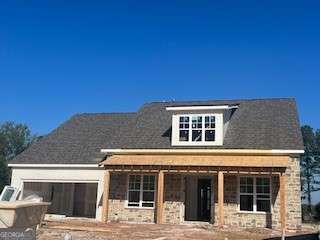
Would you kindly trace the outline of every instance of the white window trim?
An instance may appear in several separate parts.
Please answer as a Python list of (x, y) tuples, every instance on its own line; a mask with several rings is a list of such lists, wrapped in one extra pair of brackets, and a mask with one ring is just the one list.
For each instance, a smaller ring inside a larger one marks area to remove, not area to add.
[[(273, 212), (272, 199), (273, 192), (272, 191), (272, 180), (271, 176), (252, 175), (239, 175), (237, 181), (237, 194), (238, 212), (241, 213), (246, 213), (264, 214), (269, 214)], [(270, 212), (258, 211), (257, 210), (257, 202), (256, 183), (256, 179), (258, 178), (268, 178), (270, 183), (270, 199), (269, 197), (270, 203)], [(247, 193), (249, 194), (243, 193), (241, 193), (241, 195), (253, 195), (253, 211), (240, 210), (240, 179), (242, 177), (249, 177), (253, 178), (253, 194)]]
[[(182, 114), (176, 114), (172, 116), (172, 145), (175, 146), (213, 146), (222, 145), (223, 143), (223, 114), (221, 113), (186, 113)], [(195, 116), (201, 116), (202, 118), (202, 126), (201, 130), (202, 132), (202, 136), (201, 141), (192, 141), (192, 117), (194, 117)], [(180, 141), (179, 138), (179, 133), (180, 129), (179, 125), (180, 121), (179, 122), (180, 117), (189, 117), (189, 141)], [(205, 123), (205, 117), (207, 116), (214, 116), (215, 118), (215, 128), (209, 128), (206, 130), (214, 130), (215, 132), (215, 141), (205, 141), (205, 130), (206, 132)]]
[[(138, 174), (132, 173), (128, 174), (127, 175), (127, 191), (125, 203), (125, 208), (136, 209), (155, 209), (156, 201), (157, 183), (157, 179), (156, 174), (151, 174), (145, 173), (141, 174), (137, 173)], [(140, 187), (139, 202), (139, 206), (129, 206), (129, 180), (131, 175), (140, 175), (141, 182), (140, 183)], [(146, 175), (151, 175), (155, 177), (155, 184), (154, 197), (154, 201), (142, 201), (143, 197), (143, 176), (145, 176)], [(146, 207), (142, 206), (142, 203), (153, 203), (153, 207)]]

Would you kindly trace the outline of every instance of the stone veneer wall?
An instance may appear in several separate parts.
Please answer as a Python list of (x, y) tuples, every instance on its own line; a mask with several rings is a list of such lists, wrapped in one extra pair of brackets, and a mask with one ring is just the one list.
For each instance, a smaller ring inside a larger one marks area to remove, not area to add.
[[(271, 227), (272, 219), (272, 215), (265, 213), (251, 213), (239, 212), (238, 193), (238, 175), (225, 175), (224, 178), (224, 224), (237, 227)], [(214, 189), (215, 207), (215, 223), (218, 223), (218, 212), (217, 187)], [(214, 181), (214, 186), (217, 186), (217, 178), (215, 176)]]
[(165, 174), (165, 184), (164, 207), (164, 223), (178, 224), (183, 222), (184, 220), (184, 214), (185, 210), (184, 203), (185, 195), (184, 186), (185, 180), (183, 175), (179, 174)]
[[(127, 174), (123, 173), (112, 173), (110, 179), (109, 206), (108, 217), (109, 221), (118, 222), (155, 222), (156, 209), (150, 209), (128, 208), (125, 207), (125, 203), (127, 196)], [(165, 179), (164, 210), (164, 223), (178, 224), (184, 221), (184, 176), (179, 174), (165, 174)]]
[[(286, 186), (285, 184), (286, 192), (286, 227), (289, 229), (301, 229), (302, 220), (301, 219), (301, 198), (300, 175), (300, 158), (290, 158), (290, 163), (288, 168), (287, 168), (285, 173), (286, 177)], [(280, 227), (280, 200), (279, 195), (275, 202), (274, 215), (273, 222), (272, 226), (277, 228)], [(277, 185), (279, 188), (279, 178), (276, 178)], [(274, 191), (278, 191), (275, 188)]]
[[(224, 194), (224, 220), (226, 225), (245, 227), (265, 227), (280, 228), (281, 225), (280, 220), (280, 206), (279, 183), (279, 176), (273, 176), (271, 181), (272, 195), (272, 213), (246, 213), (238, 211), (238, 184), (237, 175), (225, 175), (224, 186), (225, 187)], [(301, 229), (301, 209), (300, 186), (300, 171), (299, 158), (289, 158), (290, 163), (285, 172), (286, 178), (286, 225), (288, 229)], [(217, 197), (217, 177), (213, 177), (214, 187), (215, 206), (214, 211), (214, 222), (217, 223), (218, 210)]]
[(154, 209), (125, 208), (125, 202), (127, 198), (127, 173), (112, 173), (110, 179), (109, 203), (108, 220), (114, 222), (154, 222), (155, 218)]
[[(224, 185), (225, 189), (224, 193), (225, 197), (224, 210), (225, 224), (240, 227), (265, 227), (280, 228), (280, 208), (279, 185), (279, 176), (273, 176), (271, 181), (272, 189), (272, 214), (256, 213), (240, 213), (238, 210), (238, 184), (237, 175), (225, 175), (225, 180)], [(155, 217), (156, 209), (125, 208), (125, 203), (127, 191), (127, 174), (118, 174), (112, 173), (111, 176), (109, 202), (109, 221), (116, 221), (149, 222), (155, 222)], [(184, 208), (185, 192), (185, 176), (178, 174), (165, 174), (164, 217), (164, 223), (178, 224), (184, 222), (185, 206)], [(290, 158), (290, 165), (286, 170), (286, 211), (286, 223), (288, 229), (301, 229), (301, 210), (300, 187), (300, 175), (299, 158)], [(214, 205), (212, 211), (214, 215), (214, 219), (213, 223), (217, 223), (218, 210), (217, 197), (217, 176), (213, 176)]]

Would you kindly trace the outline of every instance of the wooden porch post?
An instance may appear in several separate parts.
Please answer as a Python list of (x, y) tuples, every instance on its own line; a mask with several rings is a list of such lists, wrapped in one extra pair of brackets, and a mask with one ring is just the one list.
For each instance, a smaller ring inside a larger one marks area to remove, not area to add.
[(103, 222), (107, 222), (108, 220), (108, 211), (109, 199), (109, 195), (110, 177), (110, 171), (108, 170), (105, 171), (104, 180), (103, 198), (102, 216), (102, 220)]
[(224, 224), (224, 205), (224, 176), (223, 172), (219, 171), (218, 174), (218, 222), (219, 226), (225, 225)]
[(164, 172), (160, 170), (158, 174), (157, 189), (157, 211), (156, 222), (157, 224), (161, 224), (163, 219), (163, 210), (164, 192)]
[(284, 230), (286, 229), (286, 208), (285, 187), (285, 173), (281, 173), (279, 177), (280, 179), (280, 190), (279, 188), (280, 194), (280, 213), (281, 229)]

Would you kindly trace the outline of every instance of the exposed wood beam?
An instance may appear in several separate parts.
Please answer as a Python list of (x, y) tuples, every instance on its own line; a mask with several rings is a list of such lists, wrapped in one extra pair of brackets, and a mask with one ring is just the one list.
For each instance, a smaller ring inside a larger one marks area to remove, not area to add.
[(219, 226), (225, 225), (224, 224), (224, 176), (223, 172), (219, 171), (218, 174), (218, 220)]
[(164, 193), (164, 171), (160, 170), (158, 174), (157, 189), (157, 213), (156, 220), (157, 224), (162, 224), (163, 222), (163, 211)]
[(280, 213), (281, 229), (284, 230), (286, 229), (286, 202), (285, 191), (286, 178), (284, 173), (280, 175), (280, 187), (279, 192), (280, 190)]
[(184, 167), (189, 166), (195, 169), (198, 167), (282, 167), (284, 168), (288, 166), (289, 162), (289, 156), (255, 156), (247, 155), (249, 156), (241, 155), (203, 155), (199, 154), (187, 155), (144, 155), (132, 154), (130, 155), (115, 155), (107, 157), (108, 158), (99, 164), (109, 166), (123, 165), (128, 166), (149, 166), (149, 165), (169, 168), (178, 167)]
[(105, 168), (115, 172), (152, 172), (157, 173), (161, 170), (165, 172), (176, 173), (192, 173), (207, 174), (217, 173), (218, 171), (222, 171), (227, 174), (238, 174), (269, 175), (273, 174), (276, 175), (285, 171), (285, 168), (279, 168), (257, 167), (224, 167), (202, 166), (170, 166), (170, 168), (167, 166), (140, 165), (106, 165)]
[(131, 170), (131, 168), (127, 169), (115, 168), (109, 168), (107, 169), (112, 169), (113, 172), (140, 172), (138, 173), (143, 172), (152, 172), (156, 173), (160, 171), (159, 170), (155, 170), (155, 169), (152, 170), (147, 168), (145, 169), (136, 169), (132, 168)]
[(105, 171), (104, 180), (103, 203), (102, 221), (105, 222), (109, 221), (108, 220), (108, 214), (109, 200), (109, 196), (110, 178), (110, 171), (108, 170)]

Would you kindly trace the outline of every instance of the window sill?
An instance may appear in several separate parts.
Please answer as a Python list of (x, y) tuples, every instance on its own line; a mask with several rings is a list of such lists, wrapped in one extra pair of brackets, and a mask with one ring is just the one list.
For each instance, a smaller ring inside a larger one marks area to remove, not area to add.
[(237, 210), (237, 214), (247, 214), (262, 215), (266, 215), (271, 214), (271, 212), (267, 212), (255, 211), (243, 211), (239, 210), (238, 212)]
[(183, 141), (175, 141), (177, 142), (172, 142), (171, 146), (221, 146), (224, 144), (220, 141), (201, 141), (197, 142)]
[(145, 207), (131, 206), (125, 206), (125, 209), (130, 209), (145, 210), (153, 210), (156, 208), (154, 207)]

